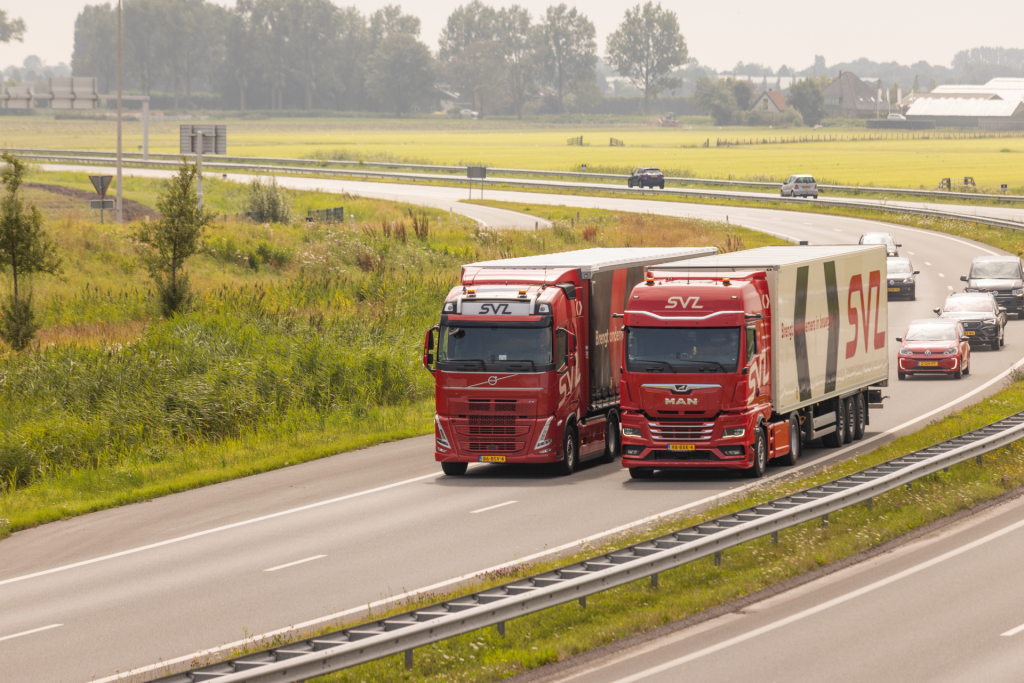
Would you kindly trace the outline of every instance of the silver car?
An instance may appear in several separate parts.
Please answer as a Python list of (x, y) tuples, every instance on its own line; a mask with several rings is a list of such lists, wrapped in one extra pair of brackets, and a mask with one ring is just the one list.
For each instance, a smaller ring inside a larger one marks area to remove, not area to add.
[(903, 246), (896, 243), (890, 234), (879, 232), (873, 233), (866, 233), (861, 236), (858, 243), (862, 245), (879, 244), (885, 245), (887, 252), (887, 257), (899, 257), (898, 248)]
[(818, 199), (818, 190), (816, 182), (812, 176), (806, 175), (791, 175), (783, 184), (780, 193), (782, 197), (807, 197), (811, 196)]

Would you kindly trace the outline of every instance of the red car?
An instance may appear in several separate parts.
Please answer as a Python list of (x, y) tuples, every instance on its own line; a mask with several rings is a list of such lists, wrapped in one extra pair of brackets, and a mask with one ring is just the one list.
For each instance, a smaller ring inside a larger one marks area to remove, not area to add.
[(904, 380), (910, 374), (952, 374), (955, 379), (960, 379), (970, 370), (970, 347), (961, 322), (958, 320), (946, 319), (913, 320), (904, 336), (895, 338), (902, 343), (899, 351), (898, 372), (898, 380)]

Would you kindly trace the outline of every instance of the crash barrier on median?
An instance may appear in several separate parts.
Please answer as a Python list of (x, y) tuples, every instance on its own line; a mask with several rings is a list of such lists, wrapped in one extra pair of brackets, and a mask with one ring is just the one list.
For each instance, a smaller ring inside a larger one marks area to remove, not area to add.
[(394, 616), (238, 657), (223, 662), (158, 679), (162, 683), (269, 681), (284, 683), (300, 681), (404, 652), (406, 666), (412, 668), (414, 649), (493, 625), (503, 635), (506, 621), (574, 601), (584, 605), (587, 596), (648, 577), (655, 587), (660, 573), (714, 554), (717, 562), (724, 550), (754, 539), (761, 538), (818, 518), (826, 525), (829, 514), (860, 503), (871, 504), (874, 497), (964, 461), (982, 456), (1024, 437), (1024, 411), (980, 429), (841, 478), (748, 509), (694, 525), (663, 536), (510, 583)]
[(344, 207), (335, 207), (337, 208), (317, 209), (312, 209), (307, 212), (306, 223), (319, 222), (323, 223), (344, 222), (345, 217)]
[[(253, 168), (261, 172), (268, 170), (265, 165), (271, 166), (273, 170), (280, 170), (283, 164), (304, 165), (307, 171), (321, 169), (358, 167), (367, 168), (413, 169), (443, 173), (466, 174), (467, 166), (451, 166), (389, 162), (369, 162), (359, 161), (226, 156), (219, 157), (221, 162), (242, 162), (238, 168)], [(1024, 195), (984, 194), (973, 192), (910, 189), (905, 188), (868, 187), (818, 184), (821, 191), (841, 191), (868, 194), (874, 193), (897, 194), (937, 198), (976, 199), (989, 199), (1010, 202), (1024, 202)], [(73, 161), (112, 160), (116, 155), (112, 152), (23, 148), (11, 148), (12, 152), (30, 158)], [(573, 171), (552, 171), (493, 167), (489, 169), (493, 174), (550, 177), (581, 178), (602, 181), (618, 181), (627, 179), (629, 175), (592, 173)], [(706, 178), (677, 177), (665, 177), (667, 182), (703, 185), (715, 185), (778, 190), (782, 183)], [(127, 163), (135, 163), (143, 157), (141, 153), (127, 152), (123, 155)], [(180, 155), (170, 154), (149, 154), (152, 159), (180, 160)], [(582, 143), (582, 135), (577, 139)], [(704, 146), (709, 146), (709, 139)]]

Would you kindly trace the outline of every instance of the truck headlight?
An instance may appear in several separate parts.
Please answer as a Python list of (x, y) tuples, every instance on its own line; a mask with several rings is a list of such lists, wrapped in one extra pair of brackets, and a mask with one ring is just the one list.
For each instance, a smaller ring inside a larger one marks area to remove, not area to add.
[(642, 436), (640, 428), (628, 427), (623, 427), (623, 435), (625, 436), (638, 437)]
[(435, 424), (438, 432), (436, 438), (437, 443), (445, 448), (451, 449), (451, 447), (441, 424), (438, 416), (435, 414)]
[(548, 418), (543, 427), (534, 448), (535, 450), (543, 448), (551, 444), (551, 439), (547, 438), (548, 431), (553, 420), (553, 416)]
[(745, 434), (745, 428), (741, 427), (739, 428), (727, 428), (723, 429), (722, 436), (724, 438), (732, 438), (743, 437)]

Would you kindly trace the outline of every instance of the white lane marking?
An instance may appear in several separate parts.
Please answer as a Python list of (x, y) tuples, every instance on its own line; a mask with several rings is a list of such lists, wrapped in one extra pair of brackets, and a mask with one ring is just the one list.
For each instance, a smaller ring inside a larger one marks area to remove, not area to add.
[(208, 649), (135, 669), (98, 680), (92, 683), (112, 683), (144, 673), (184, 662), (238, 649), (269, 639), (315, 627), (320, 627), (329, 622), (379, 607), (389, 607), (412, 598), (420, 598), (428, 593), (516, 566), (528, 563), (558, 553), (579, 549), (609, 536), (615, 536), (697, 507), (705, 506), (720, 500), (726, 499), (771, 480), (818, 465), (841, 455), (853, 449), (884, 437), (915, 423), (926, 419), (980, 392), (1008, 375), (1014, 370), (1024, 365), (1023, 358), (1007, 370), (957, 399), (903, 424), (801, 466), (795, 467), (758, 481), (749, 483), (661, 513), (521, 558), (415, 590), (298, 624), (251, 637), (247, 639)]
[(1001, 634), (1001, 636), (1010, 637), (1015, 635), (1023, 631), (1024, 631), (1024, 624), (1009, 630)]
[(277, 518), (390, 489), (441, 476), (436, 473), (430, 474), (335, 498), (234, 523), (146, 545), (58, 567), (0, 581), (1, 586), (97, 563), (153, 549), (268, 520)]
[(0, 641), (4, 641), (40, 632), (63, 626), (63, 624), (52, 624), (50, 625), (18, 633), (6, 636), (0, 637)]
[(907, 253), (912, 256), (916, 254), (914, 252), (910, 252), (908, 251)]
[(927, 233), (928, 235), (952, 241), (974, 248), (991, 255), (1001, 255), (997, 252), (993, 251), (977, 244), (962, 240), (931, 230), (909, 227), (892, 223), (886, 223), (879, 221), (870, 221), (866, 219), (854, 219), (857, 220), (863, 220), (887, 227), (908, 230), (918, 232)]
[(626, 677), (618, 679), (615, 683), (632, 683), (669, 670), (779, 629), (860, 597), (961, 555), (1019, 529), (1024, 527), (1024, 519), (996, 532), (900, 572), (838, 597), (759, 628), (673, 660)]
[(844, 231), (840, 229), (833, 229), (833, 231), (842, 233)]
[(926, 261), (925, 264), (927, 266), (931, 266), (932, 264)]
[(326, 555), (318, 555), (296, 561), (269, 568), (264, 570), (266, 572), (271, 572), (305, 563), (326, 557)]
[(947, 289), (951, 291), (953, 290), (953, 287), (949, 285), (947, 285)]
[(472, 511), (470, 514), (475, 514), (488, 511), (507, 506), (518, 502), (513, 500), (514, 501), (509, 501), (499, 504)]
[(938, 273), (938, 276), (943, 278), (945, 277), (943, 273)]

